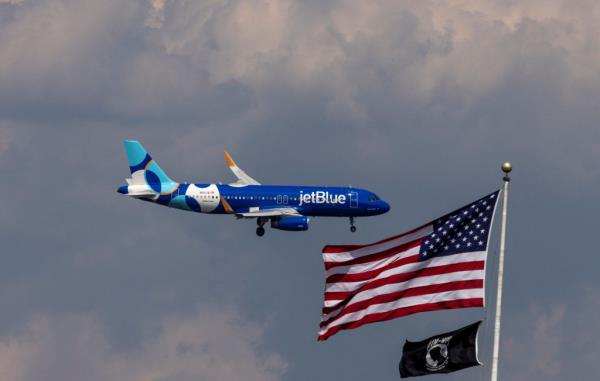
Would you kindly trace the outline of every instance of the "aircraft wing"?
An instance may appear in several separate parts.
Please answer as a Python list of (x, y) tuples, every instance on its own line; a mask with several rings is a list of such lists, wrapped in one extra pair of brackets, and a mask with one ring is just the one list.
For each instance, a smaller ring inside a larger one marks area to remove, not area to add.
[(260, 185), (260, 183), (248, 175), (241, 169), (237, 166), (230, 156), (226, 150), (224, 150), (224, 155), (228, 165), (230, 169), (238, 179), (236, 183), (229, 184), (233, 186), (256, 185)]
[(299, 216), (301, 215), (296, 209), (292, 208), (272, 208), (270, 209), (265, 209), (253, 211), (246, 212), (236, 213), (237, 216), (246, 218), (265, 217), (288, 216)]

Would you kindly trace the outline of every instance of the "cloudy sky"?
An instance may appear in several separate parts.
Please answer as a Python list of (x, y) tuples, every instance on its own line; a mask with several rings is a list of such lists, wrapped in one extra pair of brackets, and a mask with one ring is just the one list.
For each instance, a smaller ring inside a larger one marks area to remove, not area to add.
[[(514, 164), (509, 217), (500, 377), (513, 380), (594, 380), (600, 372), (600, 286), (597, 250), (600, 174), (600, 4), (596, 0), (336, 1), (0, 0), (0, 171), (4, 190), (0, 194), (0, 379), (8, 381), (120, 380), (129, 381), (395, 379), (403, 340), (415, 340), (487, 317), (480, 345), (482, 361), (490, 364), (492, 312), (478, 309), (428, 313), (345, 331), (322, 343), (316, 341), (323, 286), (322, 245), (338, 243), (366, 243), (419, 225), (501, 186), (500, 163), (508, 159)], [(226, 146), (241, 167), (262, 183), (351, 185), (372, 189), (393, 206), (388, 215), (358, 220), (358, 233), (350, 234), (346, 219), (312, 219), (309, 232), (295, 233), (268, 230), (264, 238), (255, 237), (253, 221), (237, 221), (227, 216), (201, 216), (130, 200), (115, 192), (129, 174), (121, 144), (124, 139), (140, 139), (173, 179), (202, 182), (233, 181), (221, 154)], [(477, 380), (488, 377), (489, 365), (444, 377), (448, 380)], [(493, 248), (490, 269), (496, 265)]]

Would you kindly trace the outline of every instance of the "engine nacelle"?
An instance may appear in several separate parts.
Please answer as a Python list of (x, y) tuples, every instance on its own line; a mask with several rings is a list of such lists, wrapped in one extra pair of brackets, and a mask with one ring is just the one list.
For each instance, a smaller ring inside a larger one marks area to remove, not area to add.
[(271, 219), (271, 228), (288, 231), (304, 231), (308, 230), (308, 224), (309, 220), (308, 217), (302, 216), (285, 216)]

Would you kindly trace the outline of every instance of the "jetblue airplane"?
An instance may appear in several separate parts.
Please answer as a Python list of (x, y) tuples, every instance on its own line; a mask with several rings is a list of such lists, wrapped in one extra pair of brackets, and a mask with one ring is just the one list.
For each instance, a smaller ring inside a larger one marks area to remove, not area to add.
[(139, 142), (126, 140), (124, 144), (127, 158), (132, 178), (126, 179), (127, 184), (118, 188), (118, 192), (141, 200), (148, 201), (174, 208), (202, 213), (221, 214), (232, 214), (239, 218), (257, 218), (256, 235), (263, 236), (265, 232), (264, 225), (270, 221), (271, 228), (288, 231), (304, 231), (308, 229), (309, 217), (314, 216), (348, 217), (350, 222), (350, 230), (355, 233), (354, 217), (379, 215), (387, 212), (391, 207), (371, 191), (349, 187), (285, 186), (262, 185), (239, 168), (225, 150), (224, 153), (227, 164), (238, 180), (228, 185), (217, 184), (181, 183), (171, 180)]

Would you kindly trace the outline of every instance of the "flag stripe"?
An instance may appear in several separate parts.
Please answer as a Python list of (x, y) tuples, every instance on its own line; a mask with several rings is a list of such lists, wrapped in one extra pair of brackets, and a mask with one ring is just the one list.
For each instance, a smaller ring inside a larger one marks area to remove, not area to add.
[(426, 261), (418, 262), (418, 255), (414, 255), (410, 257), (387, 265), (376, 270), (355, 274), (337, 274), (326, 279), (326, 291), (330, 291), (330, 287), (336, 284), (347, 291), (350, 291), (359, 287), (366, 282), (381, 278), (387, 277), (396, 274), (413, 272), (428, 267), (434, 267), (448, 265), (462, 262), (485, 261), (486, 252), (473, 252), (475, 253), (458, 254), (440, 257), (436, 257)]
[[(336, 299), (354, 297), (360, 292), (379, 287), (386, 284), (402, 282), (423, 277), (472, 270), (484, 270), (484, 261), (472, 261), (468, 262), (451, 263), (446, 265), (436, 266), (425, 266), (414, 271), (408, 272), (398, 272), (398, 274), (389, 274), (389, 276), (381, 276), (369, 282), (362, 282), (359, 287), (352, 288), (348, 287), (345, 291), (333, 291), (338, 284), (333, 284), (325, 291), (325, 300), (331, 298)], [(359, 282), (345, 283), (344, 285), (359, 285)]]
[(386, 283), (378, 287), (359, 291), (352, 298), (348, 298), (348, 293), (330, 293), (333, 295), (326, 295), (326, 301), (334, 300), (336, 303), (323, 308), (323, 314), (332, 315), (332, 312), (337, 311), (343, 307), (350, 306), (362, 301), (368, 300), (379, 295), (395, 293), (416, 287), (420, 287), (428, 285), (435, 285), (464, 280), (483, 280), (485, 276), (484, 270), (471, 270), (469, 271), (459, 271), (452, 273), (445, 273), (438, 275), (424, 276), (406, 281), (395, 283)]
[(471, 298), (469, 299), (451, 300), (406, 307), (402, 307), (397, 309), (388, 311), (375, 313), (367, 316), (363, 319), (338, 325), (325, 330), (320, 331), (318, 338), (319, 341), (323, 341), (343, 329), (350, 329), (357, 328), (363, 325), (381, 321), (391, 320), (400, 317), (422, 312), (450, 309), (477, 307), (483, 307), (483, 298)]
[(393, 253), (393, 255), (386, 258), (377, 259), (369, 262), (345, 266), (334, 267), (326, 272), (327, 280), (332, 279), (336, 279), (335, 276), (343, 276), (351, 274), (365, 273), (365, 272), (377, 270), (389, 265), (397, 265), (401, 261), (404, 263), (416, 262), (418, 259), (420, 245), (418, 243), (402, 252), (397, 253)]
[[(344, 308), (338, 313), (331, 316), (321, 322), (320, 327), (330, 325), (334, 322), (341, 319), (345, 316), (358, 312), (367, 314), (370, 308), (376, 308), (382, 310), (387, 309), (386, 305), (397, 302), (401, 298), (407, 300), (412, 297), (422, 297), (425, 299), (433, 298), (437, 295), (454, 291), (460, 291), (477, 289), (481, 289), (483, 285), (483, 279), (458, 281), (411, 288), (406, 290), (388, 294), (378, 295), (368, 300), (351, 305)], [(364, 317), (360, 315), (359, 319)]]
[[(453, 300), (479, 298), (483, 298), (483, 289), (467, 289), (456, 291), (448, 291), (437, 293), (412, 296), (385, 303), (375, 304), (371, 304), (362, 310), (345, 314), (331, 321), (327, 326), (329, 328), (349, 322), (360, 320), (371, 314), (382, 312), (391, 311), (399, 308), (440, 302)], [(327, 328), (322, 329), (327, 330)]]
[(323, 257), (325, 262), (345, 262), (354, 259), (402, 246), (431, 234), (433, 229), (431, 224), (424, 227), (397, 237), (393, 239), (370, 245), (354, 246), (326, 246), (323, 250)]
[(347, 269), (353, 269), (362, 264), (366, 264), (370, 262), (376, 262), (383, 259), (388, 259), (403, 253), (407, 250), (412, 248), (419, 247), (422, 241), (422, 238), (406, 243), (399, 246), (395, 246), (382, 251), (372, 253), (364, 256), (341, 262), (335, 262), (325, 261), (324, 264), (328, 274), (343, 272)]

